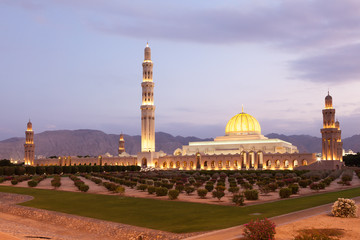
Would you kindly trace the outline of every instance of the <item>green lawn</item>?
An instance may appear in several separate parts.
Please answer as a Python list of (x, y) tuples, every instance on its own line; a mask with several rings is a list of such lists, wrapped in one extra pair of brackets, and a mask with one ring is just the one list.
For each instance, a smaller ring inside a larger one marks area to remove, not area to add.
[(360, 195), (360, 188), (357, 188), (335, 192), (314, 195), (300, 198), (283, 200), (275, 202), (243, 207), (224, 206), (194, 203), (174, 201), (165, 201), (149, 199), (124, 197), (94, 194), (70, 192), (14, 187), (0, 186), (0, 192), (6, 192), (31, 195), (36, 199), (21, 204), (21, 205), (78, 215), (122, 223), (155, 229), (178, 233), (213, 230), (220, 229), (243, 224), (254, 218), (258, 218), (259, 216), (248, 215), (254, 213), (262, 213), (261, 217), (271, 217), (284, 214), (333, 202), (339, 197), (353, 198)]

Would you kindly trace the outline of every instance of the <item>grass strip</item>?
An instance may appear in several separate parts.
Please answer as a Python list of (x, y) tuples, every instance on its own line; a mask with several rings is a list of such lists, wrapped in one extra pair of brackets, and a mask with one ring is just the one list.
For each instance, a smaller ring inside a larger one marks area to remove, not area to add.
[[(15, 187), (4, 186), (0, 186), (0, 192), (4, 192), (31, 195), (34, 199), (20, 205), (77, 215), (104, 220), (177, 233), (183, 233), (214, 230), (221, 229), (243, 224), (255, 218), (272, 217), (317, 206), (334, 202), (340, 197), (349, 198), (360, 196), (360, 188), (356, 188), (334, 192), (319, 194), (303, 197), (243, 207), (214, 205), (207, 204), (149, 199), (85, 193)], [(251, 213), (261, 213), (261, 215), (255, 216)]]

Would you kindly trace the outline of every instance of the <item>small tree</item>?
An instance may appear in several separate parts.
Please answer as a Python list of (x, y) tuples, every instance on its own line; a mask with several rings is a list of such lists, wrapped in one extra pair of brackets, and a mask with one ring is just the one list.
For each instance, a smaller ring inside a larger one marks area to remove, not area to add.
[(191, 186), (186, 186), (185, 189), (186, 194), (189, 195), (195, 191), (195, 188)]
[(238, 193), (240, 189), (239, 187), (231, 187), (227, 190), (233, 194)]
[(197, 193), (200, 198), (205, 198), (208, 192), (206, 189), (199, 189), (198, 188)]
[(224, 191), (220, 191), (216, 190), (212, 192), (212, 196), (215, 198), (216, 198), (220, 201), (221, 198), (225, 196), (225, 195)]
[(246, 199), (249, 200), (258, 200), (258, 191), (256, 190), (245, 190), (244, 193)]
[(157, 187), (152, 186), (148, 186), (148, 190), (147, 188), (149, 194), (153, 194), (155, 192), (156, 188)]
[(178, 198), (179, 194), (179, 191), (177, 190), (169, 190), (168, 195), (170, 200), (174, 200)]
[(238, 206), (242, 206), (244, 205), (244, 201), (245, 199), (243, 194), (234, 194), (232, 198), (232, 202), (234, 203)]
[(292, 190), (289, 188), (281, 188), (279, 192), (280, 199), (281, 198), (289, 198), (292, 193)]
[(125, 188), (124, 187), (119, 185), (119, 186), (116, 187), (115, 191), (117, 194), (118, 192), (120, 196), (123, 196), (125, 192)]

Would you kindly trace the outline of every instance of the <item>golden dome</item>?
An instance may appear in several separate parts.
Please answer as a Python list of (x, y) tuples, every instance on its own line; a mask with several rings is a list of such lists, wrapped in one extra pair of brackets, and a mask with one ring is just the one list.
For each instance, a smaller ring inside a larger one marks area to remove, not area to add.
[(260, 135), (261, 133), (261, 128), (259, 122), (252, 116), (246, 113), (242, 112), (232, 117), (228, 122), (226, 126), (225, 133), (227, 135)]

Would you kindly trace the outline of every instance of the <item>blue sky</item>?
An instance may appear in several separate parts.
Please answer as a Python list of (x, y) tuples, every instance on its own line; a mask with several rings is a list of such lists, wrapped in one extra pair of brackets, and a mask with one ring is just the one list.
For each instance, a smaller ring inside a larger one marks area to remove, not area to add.
[(96, 129), (117, 134), (121, 132), (132, 135), (140, 134), (140, 112), (143, 50), (148, 40), (153, 52), (156, 114), (156, 129), (175, 135), (206, 137), (223, 136), (226, 122), (241, 110), (242, 103), (245, 111), (259, 120), (263, 134), (274, 132), (284, 134), (308, 134), (319, 137), (322, 124), (322, 109), (328, 88), (333, 97), (336, 113), (345, 137), (360, 133), (360, 80), (360, 35), (360, 2), (355, 0), (336, 0), (248, 1), (155, 1), (37, 0), (0, 0), (0, 82), (0, 140), (15, 136), (22, 137), (29, 116), (36, 132), (60, 129)]

